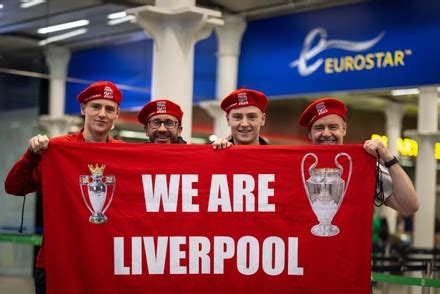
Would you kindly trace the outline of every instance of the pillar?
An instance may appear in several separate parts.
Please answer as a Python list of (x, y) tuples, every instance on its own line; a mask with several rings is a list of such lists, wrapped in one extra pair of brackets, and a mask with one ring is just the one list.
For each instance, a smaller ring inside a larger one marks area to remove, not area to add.
[[(432, 248), (435, 244), (435, 225), (436, 195), (436, 165), (435, 153), (434, 145), (440, 138), (438, 131), (438, 98), (437, 87), (420, 87), (418, 110), (418, 126), (417, 130), (409, 130), (405, 132), (405, 135), (412, 137), (418, 142), (418, 155), (416, 161), (415, 187), (420, 201), (420, 207), (414, 218), (414, 224), (413, 247)], [(411, 294), (422, 293), (422, 289), (419, 287), (411, 286)], [(419, 277), (419, 274), (414, 274)]]
[(180, 105), (184, 113), (182, 122), (183, 130), (182, 137), (187, 140), (191, 139), (192, 116), (193, 84), (194, 46), (197, 41), (207, 37), (211, 34), (214, 26), (222, 25), (221, 12), (195, 6), (195, 0), (156, 0), (155, 6), (148, 5), (127, 10), (127, 14), (135, 14), (137, 22), (154, 41), (152, 80), (151, 100), (169, 99)]
[[(385, 107), (386, 123), (386, 134), (388, 138), (388, 148), (393, 155), (398, 156), (397, 145), (397, 141), (401, 134), (401, 130), (402, 120), (405, 110), (404, 105), (393, 102), (388, 102)], [(397, 218), (397, 212), (394, 210), (385, 206), (381, 207), (381, 214), (386, 217), (389, 226), (389, 230), (390, 234), (396, 234)]]
[(440, 139), (440, 135), (438, 132), (438, 96), (437, 87), (420, 87), (418, 118), (418, 129), (405, 132), (406, 135), (413, 137), (418, 141), (418, 155), (416, 161), (415, 187), (420, 201), (420, 207), (414, 218), (414, 246), (432, 248), (435, 242), (434, 236), (435, 232), (436, 184), (436, 167), (437, 163), (435, 158), (434, 147), (435, 143)]
[(230, 131), (225, 118), (225, 114), (220, 107), (220, 103), (223, 98), (231, 92), (237, 89), (238, 71), (238, 67), (241, 43), (242, 37), (245, 31), (247, 25), (245, 20), (243, 17), (234, 15), (224, 15), (224, 25), (215, 28), (218, 42), (217, 63), (216, 101), (209, 101), (201, 103), (201, 107), (205, 108), (214, 120), (214, 134), (219, 138), (223, 138), (229, 135)]
[(49, 85), (49, 113), (40, 117), (40, 123), (48, 129), (49, 137), (53, 137), (63, 135), (67, 133), (72, 122), (72, 118), (65, 116), (66, 78), (71, 54), (69, 49), (63, 47), (53, 46), (48, 46), (46, 50), (46, 62), (48, 66), (50, 76)]

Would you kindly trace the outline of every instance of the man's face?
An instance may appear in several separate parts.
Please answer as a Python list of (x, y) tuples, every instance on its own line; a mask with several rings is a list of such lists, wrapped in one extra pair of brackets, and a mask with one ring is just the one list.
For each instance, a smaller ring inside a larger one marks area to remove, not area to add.
[(182, 131), (182, 126), (178, 122), (177, 118), (175, 116), (167, 114), (162, 114), (158, 115), (155, 115), (150, 118), (147, 123), (144, 127), (147, 135), (151, 143), (160, 143), (164, 144), (177, 143)]
[(309, 137), (312, 141), (312, 145), (333, 144), (343, 144), (343, 138), (346, 134), (347, 125), (343, 119), (339, 115), (335, 114), (331, 114), (326, 116), (322, 117), (314, 122), (309, 132)]
[(98, 134), (96, 135), (108, 134), (112, 127), (114, 122), (119, 116), (119, 108), (116, 102), (106, 99), (96, 99), (98, 100), (93, 100), (85, 104), (81, 104), (81, 113), (85, 116), (85, 120), (84, 127), (90, 134)]
[(258, 108), (254, 106), (248, 106), (246, 107), (237, 108), (231, 110), (227, 116), (228, 125), (229, 125), (231, 129), (231, 133), (235, 144), (240, 145), (255, 145), (259, 144), (259, 136), (261, 127), (263, 127), (265, 122), (265, 114)]

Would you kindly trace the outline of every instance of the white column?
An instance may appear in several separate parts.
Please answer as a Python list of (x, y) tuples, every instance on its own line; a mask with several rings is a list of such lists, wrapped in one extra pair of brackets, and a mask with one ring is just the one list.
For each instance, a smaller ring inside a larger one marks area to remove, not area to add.
[[(406, 131), (405, 135), (415, 138), (418, 143), (418, 155), (416, 161), (415, 187), (420, 201), (420, 207), (414, 218), (414, 225), (413, 246), (417, 247), (432, 248), (435, 244), (435, 233), (436, 177), (436, 168), (437, 164), (434, 155), (434, 145), (440, 138), (438, 131), (438, 98), (437, 87), (422, 87), (420, 90), (418, 106), (418, 129)], [(421, 287), (411, 286), (411, 293), (415, 294), (422, 293)], [(420, 274), (413, 275), (420, 277)]]
[(50, 76), (49, 85), (49, 111), (48, 115), (41, 116), (40, 123), (48, 129), (50, 137), (59, 136), (67, 133), (71, 123), (71, 119), (65, 116), (66, 80), (67, 72), (71, 54), (69, 49), (63, 47), (49, 46), (46, 51), (46, 62), (48, 66)]
[[(401, 126), (402, 120), (405, 110), (404, 105), (392, 102), (388, 102), (385, 107), (386, 123), (386, 134), (388, 138), (388, 148), (393, 155), (398, 155), (397, 146), (397, 141), (401, 134)], [(398, 213), (394, 210), (388, 207), (384, 206), (381, 209), (381, 214), (386, 217), (388, 224), (390, 234), (395, 234), (396, 232), (397, 217)]]
[(435, 215), (436, 181), (436, 160), (434, 156), (434, 145), (440, 138), (438, 131), (438, 98), (437, 87), (420, 87), (418, 118), (418, 129), (405, 132), (408, 136), (414, 137), (418, 143), (418, 154), (416, 164), (415, 186), (420, 202), (420, 206), (419, 211), (415, 214), (414, 225), (414, 241), (413, 245), (417, 247), (426, 247), (430, 248), (434, 246)]
[(151, 96), (152, 100), (163, 99), (169, 99), (180, 105), (184, 113), (183, 120), (183, 138), (187, 140), (191, 139), (193, 85), (194, 46), (197, 41), (207, 37), (211, 34), (214, 26), (222, 25), (221, 12), (209, 9), (200, 8), (195, 6), (195, 0), (156, 0), (156, 6), (144, 6), (127, 10), (127, 14), (135, 14), (137, 22), (154, 41), (152, 80), (152, 87)]
[(237, 89), (238, 70), (238, 66), (240, 51), (242, 37), (247, 25), (245, 20), (243, 17), (234, 15), (224, 15), (225, 24), (223, 26), (215, 28), (218, 41), (217, 64), (216, 101), (202, 102), (201, 107), (205, 108), (214, 119), (214, 133), (218, 138), (223, 138), (229, 135), (230, 131), (225, 118), (225, 114), (220, 107), (220, 103), (223, 98), (231, 92)]
[(49, 115), (56, 117), (60, 117), (64, 115), (65, 107), (65, 97), (66, 87), (65, 82), (67, 74), (68, 66), (70, 59), (71, 54), (69, 49), (62, 47), (48, 46), (46, 53), (46, 62), (48, 66), (50, 75), (51, 76), (49, 86)]

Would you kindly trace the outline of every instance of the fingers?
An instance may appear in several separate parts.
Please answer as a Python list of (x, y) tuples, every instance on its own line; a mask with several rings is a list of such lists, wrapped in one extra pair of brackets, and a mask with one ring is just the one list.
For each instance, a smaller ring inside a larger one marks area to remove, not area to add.
[(387, 161), (391, 159), (392, 159), (392, 157), (391, 153), (387, 148), (381, 139), (374, 139), (372, 140), (368, 140), (364, 143), (364, 147), (365, 151), (375, 157), (379, 155), (381, 159)]
[(231, 147), (233, 144), (226, 139), (218, 139), (212, 143), (213, 150), (214, 149), (225, 149)]
[(367, 153), (373, 156), (377, 156), (376, 155), (374, 148), (374, 147), (371, 141), (373, 140), (367, 140), (364, 144), (364, 148)]
[(41, 151), (46, 149), (48, 148), (49, 138), (45, 135), (36, 135), (29, 140), (29, 148), (32, 152), (37, 154), (41, 154)]

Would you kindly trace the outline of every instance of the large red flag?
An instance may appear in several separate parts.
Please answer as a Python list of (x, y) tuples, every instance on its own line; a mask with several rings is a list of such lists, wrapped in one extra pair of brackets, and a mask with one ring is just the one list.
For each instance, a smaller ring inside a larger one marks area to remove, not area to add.
[(359, 145), (290, 147), (284, 146), (251, 147), (235, 146), (226, 150), (212, 150), (211, 146), (189, 145), (52, 143), (42, 158), (43, 172), (44, 216), (48, 293), (183, 293), (198, 291), (217, 293), (229, 292), (264, 293), (268, 292), (313, 293), (369, 293), (370, 289), (372, 215), (375, 174), (375, 160)]

